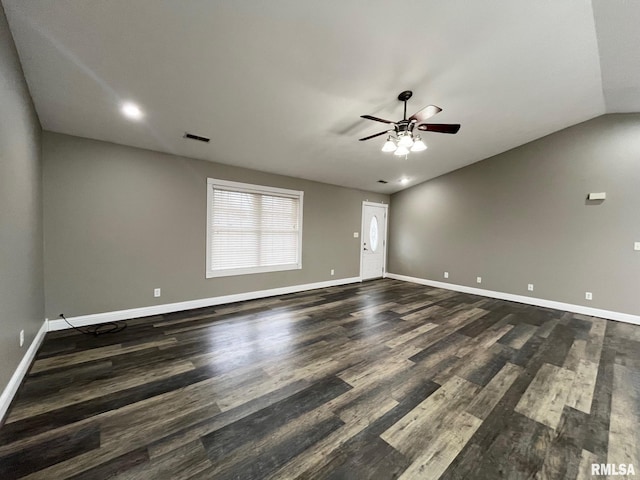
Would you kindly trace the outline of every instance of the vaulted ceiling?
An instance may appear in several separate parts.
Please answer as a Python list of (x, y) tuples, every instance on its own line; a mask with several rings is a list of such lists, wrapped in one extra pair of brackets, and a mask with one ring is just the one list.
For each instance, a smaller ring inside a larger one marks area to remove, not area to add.
[[(397, 180), (410, 177), (409, 186), (488, 157), (569, 126), (608, 112), (640, 111), (640, 2), (617, 0), (534, 2), (530, 0), (446, 0), (409, 0), (402, 2), (346, 0), (321, 2), (237, 0), (233, 1), (169, 0), (2, 0), (43, 129), (346, 186), (389, 193), (405, 188)], [(380, 152), (384, 137), (360, 143), (358, 138), (384, 129), (384, 125), (358, 118), (365, 113), (395, 120), (403, 117), (397, 94), (406, 88), (414, 91), (409, 114), (430, 103), (444, 108), (433, 122), (463, 124), (459, 135), (423, 134), (429, 149), (402, 159)], [(120, 107), (124, 100), (138, 103), (146, 115), (137, 123), (122, 117)], [(183, 139), (185, 131), (212, 138), (208, 145)]]

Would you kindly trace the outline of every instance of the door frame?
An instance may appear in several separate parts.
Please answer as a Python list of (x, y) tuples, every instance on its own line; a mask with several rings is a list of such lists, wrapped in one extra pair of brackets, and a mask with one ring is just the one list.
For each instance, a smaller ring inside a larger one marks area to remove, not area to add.
[(368, 206), (381, 207), (385, 209), (384, 222), (385, 234), (383, 240), (383, 267), (382, 278), (386, 277), (387, 270), (386, 268), (388, 236), (388, 221), (389, 213), (388, 204), (368, 201), (363, 201), (362, 204), (361, 223), (360, 238), (360, 281), (363, 281), (363, 263), (364, 241), (364, 233), (365, 207)]

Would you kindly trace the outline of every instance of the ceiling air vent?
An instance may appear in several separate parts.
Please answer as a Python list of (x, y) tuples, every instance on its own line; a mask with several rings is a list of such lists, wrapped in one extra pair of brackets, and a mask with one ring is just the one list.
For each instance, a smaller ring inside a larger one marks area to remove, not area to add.
[(384, 180), (378, 180), (378, 183), (385, 184), (389, 183), (388, 182)]
[(196, 135), (186, 132), (184, 136), (185, 138), (200, 141), (206, 143), (210, 142), (210, 138), (205, 137)]

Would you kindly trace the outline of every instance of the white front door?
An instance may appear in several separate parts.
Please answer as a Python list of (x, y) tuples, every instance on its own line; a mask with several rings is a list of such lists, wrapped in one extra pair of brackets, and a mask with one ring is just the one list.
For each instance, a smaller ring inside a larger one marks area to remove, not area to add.
[(363, 230), (361, 236), (362, 240), (361, 267), (361, 276), (363, 280), (382, 277), (384, 274), (386, 255), (386, 239), (387, 209), (386, 205), (363, 202), (363, 220), (362, 224)]

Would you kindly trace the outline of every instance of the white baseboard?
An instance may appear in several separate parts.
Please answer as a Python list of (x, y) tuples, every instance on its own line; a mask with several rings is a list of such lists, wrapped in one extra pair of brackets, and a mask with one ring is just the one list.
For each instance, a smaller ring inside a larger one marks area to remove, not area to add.
[(48, 322), (46, 318), (41, 327), (34, 338), (32, 342), (15, 371), (4, 390), (0, 396), (0, 425), (2, 425), (5, 416), (10, 405), (40, 346), (48, 329)]
[(450, 290), (504, 300), (560, 310), (596, 317), (640, 325), (640, 316), (618, 312), (571, 304), (526, 296), (488, 290), (436, 281), (391, 273), (387, 273), (386, 276), (393, 279), (415, 283)]
[[(94, 314), (66, 318), (75, 326), (79, 327), (155, 315), (231, 303), (305, 291), (360, 282), (361, 277), (353, 277), (327, 281), (242, 293), (181, 302), (144, 307)], [(49, 320), (49, 331), (65, 330), (71, 328), (63, 319)]]

